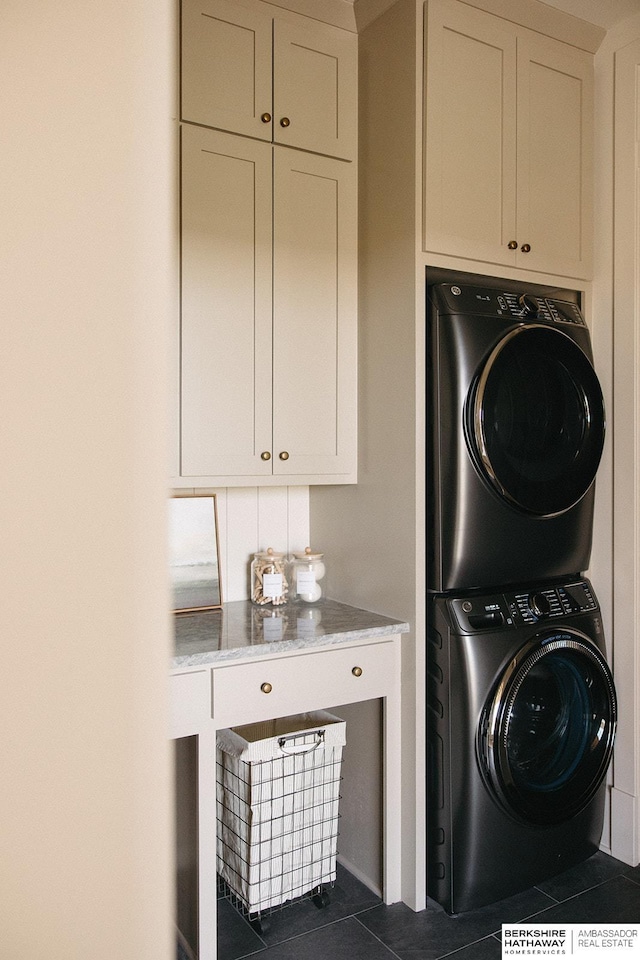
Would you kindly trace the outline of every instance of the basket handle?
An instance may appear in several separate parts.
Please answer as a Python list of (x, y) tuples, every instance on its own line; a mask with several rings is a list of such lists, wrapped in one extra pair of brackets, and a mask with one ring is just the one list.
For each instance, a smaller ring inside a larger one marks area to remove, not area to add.
[(285, 748), (288, 740), (293, 740), (308, 736), (310, 732), (293, 734), (289, 736), (283, 736), (278, 739), (278, 744), (282, 752), (289, 756), (296, 755), (303, 755), (308, 754), (314, 751), (324, 742), (325, 734), (325, 730), (314, 731), (316, 738), (315, 742), (310, 746), (306, 743), (297, 744), (292, 744)]

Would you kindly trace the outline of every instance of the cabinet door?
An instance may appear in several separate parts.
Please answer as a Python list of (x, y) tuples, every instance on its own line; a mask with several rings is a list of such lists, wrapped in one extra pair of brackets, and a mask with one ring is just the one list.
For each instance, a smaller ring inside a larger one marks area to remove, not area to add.
[(515, 263), (515, 255), (507, 246), (515, 237), (516, 38), (515, 30), (505, 21), (459, 3), (429, 0), (426, 45), (425, 187), (424, 242), (426, 250), (497, 263)]
[[(246, 6), (231, 0), (182, 0), (182, 119), (271, 141), (272, 81), (271, 57), (272, 53), (272, 18), (257, 5)], [(263, 122), (262, 114), (269, 114), (269, 122)]]
[(274, 180), (274, 473), (278, 475), (355, 474), (356, 458), (356, 254), (356, 170), (350, 163), (276, 147)]
[(591, 258), (592, 120), (592, 58), (587, 54), (548, 38), (528, 33), (518, 39), (518, 234), (519, 250), (525, 242), (531, 249), (526, 253), (519, 252), (519, 265), (528, 269), (573, 277), (589, 276)]
[(271, 452), (271, 368), (272, 326), (271, 145), (198, 127), (184, 126), (182, 132), (182, 326), (181, 349), (181, 475), (198, 485), (198, 477), (271, 474), (271, 462), (261, 459), (261, 452)]
[(274, 24), (274, 140), (279, 143), (333, 156), (355, 159), (357, 122), (357, 40), (355, 36), (323, 24), (310, 22), (304, 25), (275, 19)]

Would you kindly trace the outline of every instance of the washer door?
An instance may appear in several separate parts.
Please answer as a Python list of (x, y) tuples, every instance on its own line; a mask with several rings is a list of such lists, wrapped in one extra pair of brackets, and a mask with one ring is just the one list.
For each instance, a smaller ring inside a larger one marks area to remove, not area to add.
[(587, 356), (570, 337), (553, 327), (531, 324), (515, 328), (494, 348), (477, 380), (468, 419), (476, 463), (490, 484), (512, 504), (529, 513), (543, 517), (559, 515), (574, 506), (587, 492), (595, 477), (604, 444), (605, 418), (602, 392), (595, 372)]
[(489, 786), (502, 806), (518, 819), (539, 824), (558, 823), (572, 818), (587, 805), (604, 779), (611, 756), (616, 726), (616, 700), (613, 679), (604, 657), (586, 635), (567, 629), (539, 635), (527, 643), (510, 662), (485, 707), (479, 731), (478, 746), (481, 765)]

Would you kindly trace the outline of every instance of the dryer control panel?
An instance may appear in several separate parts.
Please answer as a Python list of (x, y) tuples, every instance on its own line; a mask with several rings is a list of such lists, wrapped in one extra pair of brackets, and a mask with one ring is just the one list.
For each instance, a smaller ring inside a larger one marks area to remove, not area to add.
[(506, 316), (529, 321), (535, 319), (551, 323), (568, 323), (586, 325), (578, 303), (526, 291), (505, 291), (498, 288), (443, 283), (432, 287), (432, 294), (441, 311), (459, 314)]
[(557, 584), (535, 586), (506, 593), (450, 599), (450, 605), (461, 628), (466, 632), (475, 632), (511, 626), (515, 627), (598, 610), (598, 604), (589, 582), (585, 579), (578, 579)]
[(537, 318), (551, 322), (566, 322), (584, 324), (584, 320), (577, 304), (528, 294), (503, 293), (498, 295), (497, 300), (500, 311), (514, 317), (533, 319)]

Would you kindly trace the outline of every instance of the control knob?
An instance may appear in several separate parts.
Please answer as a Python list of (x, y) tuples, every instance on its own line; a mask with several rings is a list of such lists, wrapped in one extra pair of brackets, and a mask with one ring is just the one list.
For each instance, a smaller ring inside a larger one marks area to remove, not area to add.
[(533, 296), (526, 294), (522, 294), (519, 298), (519, 304), (522, 308), (524, 317), (538, 317), (539, 309), (537, 301)]
[(540, 618), (548, 616), (551, 611), (551, 605), (547, 596), (542, 593), (537, 593), (530, 596), (529, 601), (529, 608), (535, 616)]

